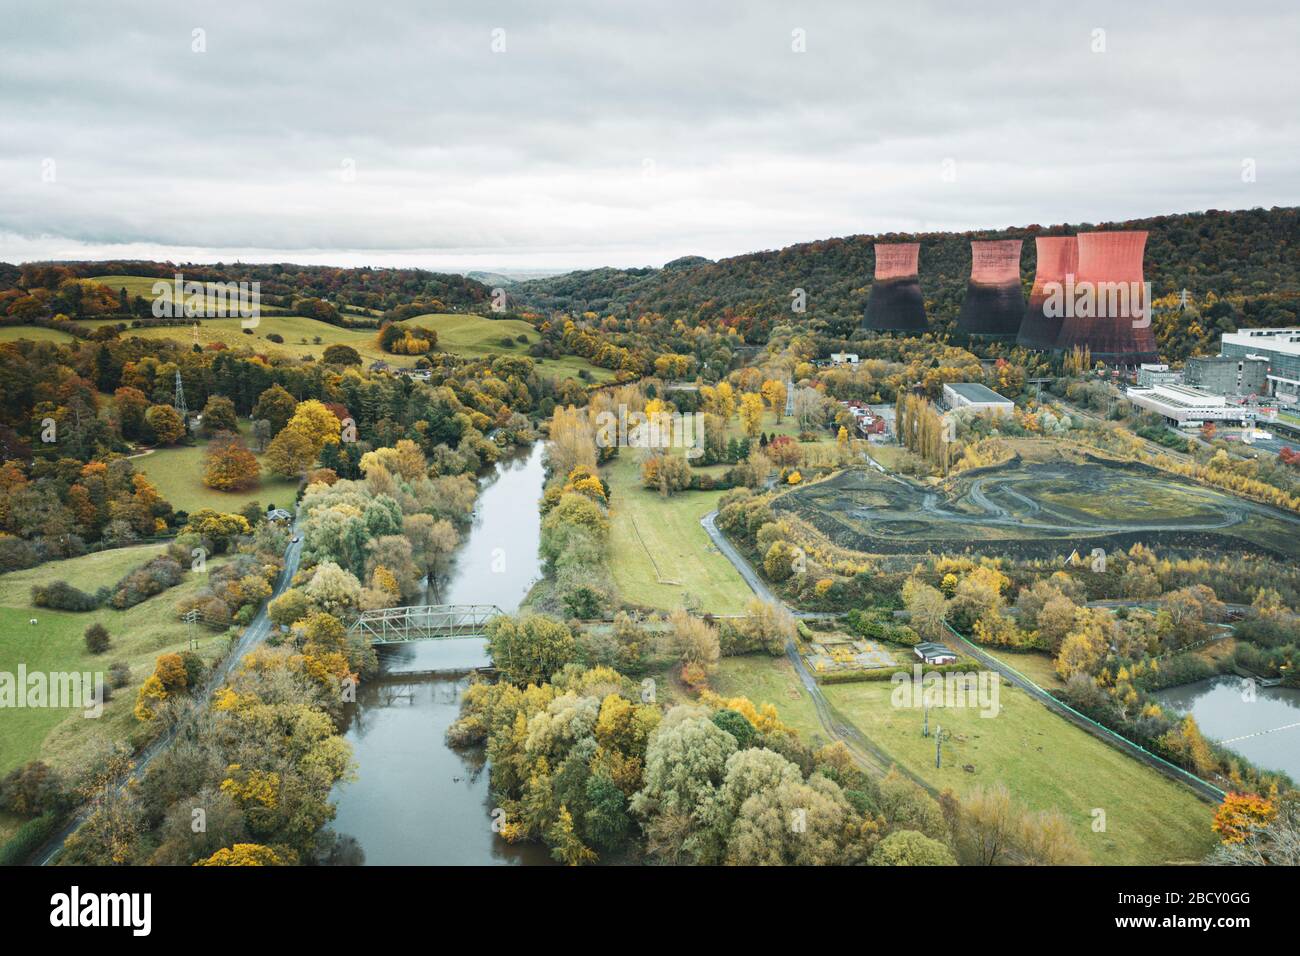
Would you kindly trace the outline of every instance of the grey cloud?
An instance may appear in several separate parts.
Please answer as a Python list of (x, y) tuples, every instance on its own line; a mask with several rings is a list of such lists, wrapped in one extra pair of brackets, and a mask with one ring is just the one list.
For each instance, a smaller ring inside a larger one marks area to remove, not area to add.
[[(808, 3), (537, 4), (521, 3), (74, 3), (5, 5), (0, 43), (0, 258), (31, 258), (62, 249), (107, 256), (124, 254), (118, 243), (162, 258), (196, 250), (272, 258), (388, 263), (576, 266), (648, 264), (689, 253), (720, 256), (845, 233), (1107, 219), (1202, 208), (1294, 204), (1300, 180), (1293, 47), (1300, 15), (1282, 0), (1240, 11), (1217, 4), (921, 4)], [(1258, 161), (1258, 181), (1243, 184), (1239, 168), (1246, 157)], [(794, 28), (806, 29), (808, 53), (790, 52)], [(1090, 52), (1091, 31), (1106, 29), (1107, 53)], [(207, 53), (190, 52), (193, 28), (206, 30)], [(494, 28), (506, 30), (506, 53), (489, 50)], [(41, 183), (41, 163), (56, 162), (57, 182)], [(939, 177), (945, 159), (956, 163), (956, 182)], [(346, 160), (355, 162), (356, 182), (341, 181)]]

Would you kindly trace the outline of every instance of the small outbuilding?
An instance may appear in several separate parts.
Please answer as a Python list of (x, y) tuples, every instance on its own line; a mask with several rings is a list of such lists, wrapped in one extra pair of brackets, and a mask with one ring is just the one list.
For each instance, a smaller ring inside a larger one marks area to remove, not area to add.
[(945, 645), (935, 642), (921, 642), (914, 647), (915, 654), (924, 663), (936, 665), (955, 663), (958, 658), (956, 653)]

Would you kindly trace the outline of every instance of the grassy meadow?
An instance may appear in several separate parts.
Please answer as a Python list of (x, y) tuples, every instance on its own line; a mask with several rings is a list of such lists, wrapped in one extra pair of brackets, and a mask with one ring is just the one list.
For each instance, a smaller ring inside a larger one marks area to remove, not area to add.
[[(110, 585), (163, 550), (163, 545), (143, 545), (109, 550), (0, 575), (0, 671), (16, 674), (20, 663), (29, 671), (105, 673), (113, 662), (125, 662), (132, 671), (129, 685), (113, 692), (100, 717), (88, 720), (81, 711), (46, 708), (17, 708), (6, 711), (0, 742), (0, 775), (38, 757), (59, 769), (74, 771), (83, 766), (105, 743), (129, 740), (138, 728), (132, 713), (138, 688), (153, 670), (154, 661), (161, 653), (182, 651), (188, 647), (188, 627), (177, 619), (173, 608), (181, 598), (205, 586), (205, 576), (188, 574), (181, 584), (123, 612), (107, 607), (83, 614), (32, 607), (31, 586), (62, 579), (86, 591)], [(87, 652), (83, 632), (93, 622), (104, 624), (111, 636), (110, 650), (98, 656)], [(199, 627), (200, 654), (212, 661), (225, 652), (225, 637)], [(0, 843), (22, 822), (10, 818), (0, 819)]]
[(688, 593), (699, 601), (699, 610), (720, 614), (741, 613), (752, 592), (728, 560), (714, 547), (699, 520), (716, 507), (722, 491), (684, 491), (667, 498), (642, 487), (636, 449), (622, 449), (619, 457), (602, 470), (611, 487), (609, 565), (622, 600), (630, 604), (665, 610), (681, 607)]
[[(1058, 809), (1067, 819), (1094, 863), (1135, 865), (1198, 862), (1216, 842), (1209, 826), (1214, 809), (1183, 787), (1060, 718), (1014, 686), (1001, 685), (998, 716), (983, 719), (975, 708), (935, 709), (930, 716), (932, 733), (937, 724), (953, 736), (945, 740), (942, 770), (934, 767), (935, 739), (921, 737), (922, 711), (894, 707), (891, 702), (892, 686), (885, 681), (824, 686), (825, 697), (844, 715), (910, 771), (937, 789), (950, 788), (959, 793), (1003, 782), (1019, 800), (1036, 810)], [(1105, 811), (1106, 832), (1092, 832), (1094, 808)]]
[[(293, 510), (298, 480), (282, 478), (270, 472), (264, 463), (258, 485), (246, 491), (223, 491), (211, 488), (203, 483), (204, 457), (208, 441), (199, 439), (195, 445), (161, 448), (131, 458), (136, 471), (145, 475), (155, 484), (161, 495), (177, 509), (192, 512), (204, 507), (226, 512), (236, 512), (252, 501), (259, 501), (264, 511), (272, 505)], [(251, 427), (247, 421), (241, 420), (239, 430), (260, 461), (263, 456), (256, 453), (249, 434)]]

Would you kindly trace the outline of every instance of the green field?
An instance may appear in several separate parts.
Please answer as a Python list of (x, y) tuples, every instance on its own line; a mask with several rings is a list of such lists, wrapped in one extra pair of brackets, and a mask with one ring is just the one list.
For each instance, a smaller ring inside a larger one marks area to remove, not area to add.
[[(114, 692), (101, 717), (88, 720), (81, 712), (48, 708), (16, 708), (6, 712), (0, 743), (0, 774), (37, 757), (57, 767), (75, 771), (104, 741), (125, 740), (138, 728), (132, 712), (136, 690), (152, 670), (154, 659), (163, 652), (184, 650), (188, 645), (186, 626), (177, 620), (173, 608), (181, 598), (205, 586), (205, 576), (189, 575), (180, 585), (123, 612), (106, 607), (89, 613), (62, 612), (30, 606), (31, 585), (61, 579), (87, 590), (110, 585), (163, 550), (161, 545), (147, 545), (106, 551), (0, 575), (0, 671), (15, 673), (21, 663), (30, 671), (105, 672), (112, 663), (122, 661), (132, 667), (131, 685)], [(103, 655), (92, 655), (86, 650), (83, 637), (86, 627), (97, 620), (109, 630), (113, 646)], [(200, 628), (200, 652), (213, 660), (225, 651), (225, 638)]]
[(1052, 691), (1063, 689), (1065, 684), (1057, 674), (1052, 656), (1044, 651), (1034, 651), (1016, 652), (980, 644), (981, 649), (990, 656), (1014, 669), (1045, 690)]
[[(161, 494), (175, 509), (193, 512), (204, 507), (226, 512), (238, 512), (249, 502), (257, 500), (265, 511), (273, 505), (293, 511), (298, 481), (273, 475), (264, 465), (258, 486), (246, 491), (222, 491), (211, 488), (202, 482), (206, 441), (199, 441), (196, 445), (162, 448), (131, 458), (136, 471), (145, 475), (155, 484)], [(249, 422), (240, 421), (240, 431), (248, 440)]]
[(64, 331), (37, 326), (18, 325), (20, 326), (6, 326), (0, 327), (0, 342), (10, 342), (24, 339), (34, 341), (49, 341), (64, 344), (71, 344), (77, 341), (76, 337)]
[(714, 547), (700, 523), (700, 518), (716, 507), (722, 491), (684, 491), (667, 498), (642, 487), (635, 449), (625, 449), (602, 473), (611, 486), (609, 564), (623, 602), (658, 609), (680, 608), (688, 593), (699, 601), (700, 610), (721, 614), (741, 613), (753, 593), (728, 560)]
[[(1057, 809), (1067, 817), (1093, 862), (1105, 864), (1155, 864), (1199, 861), (1216, 842), (1209, 826), (1213, 809), (1186, 789), (1060, 718), (1012, 685), (1001, 685), (998, 716), (983, 719), (974, 707), (931, 710), (931, 731), (938, 725), (953, 736), (944, 743), (943, 769), (934, 768), (935, 739), (921, 737), (922, 712), (892, 706), (890, 683), (864, 682), (823, 687), (827, 699), (843, 714), (904, 767), (936, 789), (950, 788), (960, 793), (1001, 782), (1020, 800), (1035, 810)], [(1106, 832), (1092, 832), (1093, 810), (1105, 811)]]
[[(238, 318), (200, 319), (199, 343), (221, 342), (229, 347), (250, 346), (268, 354), (318, 358), (325, 347), (332, 344), (349, 344), (369, 363), (380, 359), (396, 367), (413, 367), (418, 357), (385, 354), (377, 347), (375, 329), (346, 329), (301, 316), (275, 314), (284, 310), (266, 306), (252, 335), (245, 335)], [(469, 358), (494, 357), (498, 355), (527, 355), (528, 346), (541, 340), (539, 333), (523, 320), (495, 320), (475, 314), (426, 314), (409, 319), (407, 323), (437, 330), (440, 349)], [(584, 369), (594, 381), (610, 381), (614, 374), (573, 355), (554, 359), (535, 360), (542, 375), (556, 378), (575, 377)], [(93, 278), (116, 291), (124, 287), (129, 295), (153, 299), (152, 287), (158, 278), (114, 275)], [(194, 341), (191, 326), (129, 330), (126, 334), (143, 338)], [(269, 332), (283, 336), (284, 343), (272, 343), (265, 338)], [(527, 342), (515, 341), (520, 334), (526, 336)], [(86, 324), (98, 324), (100, 320), (84, 320)], [(507, 336), (513, 344), (502, 344)]]

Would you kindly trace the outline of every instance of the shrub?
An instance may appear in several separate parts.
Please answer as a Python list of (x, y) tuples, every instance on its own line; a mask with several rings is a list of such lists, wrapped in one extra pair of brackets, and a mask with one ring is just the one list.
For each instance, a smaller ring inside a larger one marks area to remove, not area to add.
[(87, 612), (98, 608), (102, 600), (102, 594), (89, 594), (59, 579), (47, 585), (36, 585), (31, 588), (32, 602), (34, 606), (74, 612)]
[(0, 809), (25, 817), (33, 817), (61, 807), (64, 797), (64, 785), (58, 773), (42, 761), (35, 760), (11, 771), (0, 780)]
[(112, 688), (119, 689), (125, 687), (130, 683), (131, 677), (131, 671), (129, 666), (124, 662), (119, 661), (114, 663), (110, 666), (108, 671), (109, 683)]
[(110, 648), (110, 637), (106, 628), (100, 622), (95, 622), (86, 628), (84, 635), (85, 644), (89, 652), (93, 654), (102, 654)]

